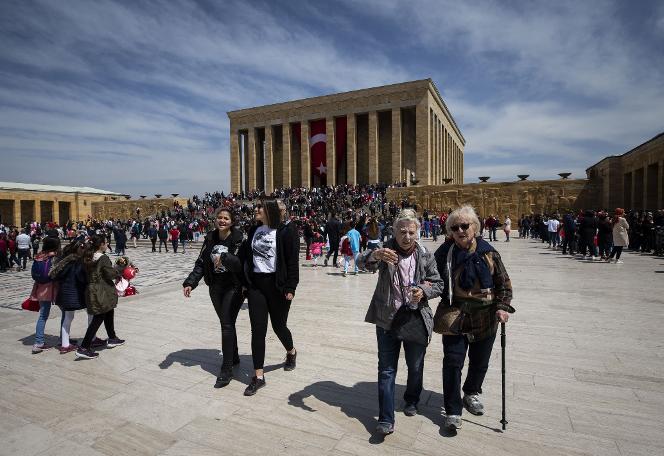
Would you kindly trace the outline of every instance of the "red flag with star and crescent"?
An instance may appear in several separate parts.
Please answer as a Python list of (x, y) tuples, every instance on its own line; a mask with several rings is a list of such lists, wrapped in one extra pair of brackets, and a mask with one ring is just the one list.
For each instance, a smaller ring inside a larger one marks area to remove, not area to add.
[(312, 175), (317, 176), (321, 179), (321, 184), (325, 186), (327, 178), (326, 149), (326, 123), (325, 118), (310, 122), (310, 142)]

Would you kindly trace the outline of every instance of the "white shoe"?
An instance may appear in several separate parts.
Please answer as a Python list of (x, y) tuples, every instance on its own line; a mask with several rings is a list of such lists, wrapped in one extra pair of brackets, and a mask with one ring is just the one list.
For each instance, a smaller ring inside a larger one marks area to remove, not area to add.
[(625, 263), (621, 260), (617, 260), (616, 259), (615, 264), (623, 264)]
[(455, 431), (461, 428), (462, 424), (461, 416), (459, 415), (449, 415), (445, 417), (444, 425), (446, 429)]

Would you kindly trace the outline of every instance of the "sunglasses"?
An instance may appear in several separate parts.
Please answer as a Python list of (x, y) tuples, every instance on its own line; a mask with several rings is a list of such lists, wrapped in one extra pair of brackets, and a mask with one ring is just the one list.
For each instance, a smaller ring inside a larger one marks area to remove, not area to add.
[(460, 231), (458, 230), (461, 229), (464, 231), (468, 230), (470, 226), (470, 224), (468, 223), (461, 223), (463, 224), (455, 225), (451, 226), (450, 229), (454, 232)]

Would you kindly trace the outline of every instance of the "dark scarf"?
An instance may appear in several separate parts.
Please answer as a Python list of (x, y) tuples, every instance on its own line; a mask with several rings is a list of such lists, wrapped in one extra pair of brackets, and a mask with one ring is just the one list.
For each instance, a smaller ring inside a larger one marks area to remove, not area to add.
[(412, 243), (411, 247), (407, 250), (402, 249), (399, 245), (397, 241), (395, 239), (394, 244), (395, 249), (398, 254), (399, 255), (403, 257), (407, 257), (411, 255), (415, 250), (417, 246), (417, 243), (415, 242)]
[(480, 237), (476, 239), (476, 247), (474, 252), (456, 247), (454, 257), (454, 270), (458, 269), (459, 267), (463, 267), (460, 277), (460, 285), (462, 289), (468, 291), (472, 289), (477, 279), (479, 279), (481, 289), (488, 289), (493, 287), (493, 280), (488, 266), (483, 257), (485, 253), (495, 251), (491, 245)]

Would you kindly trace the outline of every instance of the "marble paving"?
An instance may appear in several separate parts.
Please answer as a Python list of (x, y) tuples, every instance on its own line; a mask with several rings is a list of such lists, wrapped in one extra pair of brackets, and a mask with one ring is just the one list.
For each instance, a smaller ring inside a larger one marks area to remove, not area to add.
[[(251, 375), (250, 330), (246, 307), (240, 313), (237, 325), (241, 363), (236, 380), (224, 389), (212, 389), (220, 363), (220, 328), (203, 283), (188, 300), (182, 296), (181, 282), (191, 268), (197, 252), (152, 254), (146, 247), (126, 250), (142, 269), (135, 282), (142, 294), (122, 299), (116, 312), (116, 330), (126, 345), (101, 351), (97, 360), (75, 361), (73, 352), (62, 356), (54, 349), (35, 355), (30, 354), (36, 314), (15, 309), (30, 289), (29, 272), (0, 275), (0, 455), (243, 455), (248, 454), (403, 455), (664, 455), (664, 259), (626, 252), (623, 266), (563, 256), (534, 240), (516, 240), (496, 243), (514, 283), (516, 313), (508, 324), (507, 381), (508, 431), (500, 431), (500, 346), (497, 340), (484, 388), (485, 416), (464, 415), (463, 427), (455, 437), (441, 430), (441, 379), (442, 351), (440, 337), (434, 337), (426, 356), (424, 389), (419, 416), (409, 417), (397, 412), (396, 432), (382, 440), (373, 435), (377, 411), (375, 330), (362, 321), (377, 278), (367, 273), (343, 278), (335, 268), (301, 266), (301, 281), (288, 319), (299, 354), (297, 370), (283, 372), (284, 351), (270, 329), (267, 335), (266, 385), (254, 398), (241, 395)], [(56, 344), (60, 311), (55, 307), (46, 328), (49, 341)], [(87, 320), (83, 312), (74, 319), (72, 337), (82, 338)], [(405, 362), (401, 359), (397, 395), (404, 394)]]

